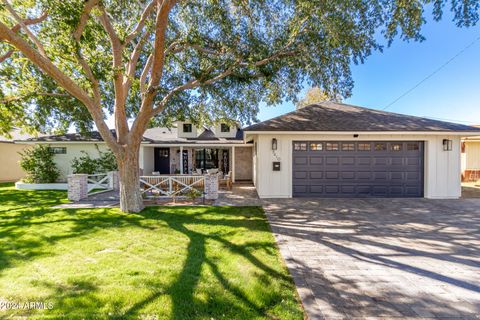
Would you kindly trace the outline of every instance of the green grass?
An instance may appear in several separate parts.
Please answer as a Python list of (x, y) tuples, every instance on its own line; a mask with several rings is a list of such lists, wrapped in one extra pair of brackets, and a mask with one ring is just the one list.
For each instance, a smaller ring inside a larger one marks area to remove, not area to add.
[(257, 207), (151, 207), (138, 214), (125, 214), (116, 209), (53, 209), (51, 206), (65, 201), (65, 193), (58, 191), (16, 191), (11, 184), (0, 184), (0, 299), (23, 303), (30, 301), (53, 303), (52, 310), (0, 310), (0, 317), (24, 316), (73, 319), (77, 318), (94, 319), (114, 318), (155, 319), (303, 319), (303, 311), (297, 297), (294, 285), (280, 256), (262, 209)]

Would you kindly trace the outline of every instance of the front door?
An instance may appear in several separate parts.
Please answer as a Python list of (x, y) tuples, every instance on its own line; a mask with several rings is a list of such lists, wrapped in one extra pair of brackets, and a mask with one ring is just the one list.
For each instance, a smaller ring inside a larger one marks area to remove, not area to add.
[(154, 151), (154, 171), (158, 172), (161, 174), (170, 174), (170, 152), (169, 148), (155, 148)]

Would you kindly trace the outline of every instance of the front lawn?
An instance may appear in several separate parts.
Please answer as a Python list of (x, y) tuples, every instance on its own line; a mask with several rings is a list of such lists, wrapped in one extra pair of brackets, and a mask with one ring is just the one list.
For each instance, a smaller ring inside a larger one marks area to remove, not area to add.
[[(16, 315), (29, 315), (71, 319), (75, 318), (196, 319), (303, 319), (303, 313), (292, 281), (280, 257), (262, 209), (255, 207), (151, 207), (138, 214), (124, 214), (116, 209), (52, 209), (52, 205), (65, 201), (65, 193), (53, 191), (16, 191), (11, 184), (2, 184), (0, 189), (0, 306), (8, 301), (21, 304), (18, 310), (0, 310), (0, 318)], [(25, 309), (25, 302), (45, 303), (45, 310)]]

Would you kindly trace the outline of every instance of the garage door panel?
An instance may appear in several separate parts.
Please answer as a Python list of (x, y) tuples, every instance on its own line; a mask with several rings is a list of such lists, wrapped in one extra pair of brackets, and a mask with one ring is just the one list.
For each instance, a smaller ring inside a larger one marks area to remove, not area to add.
[(389, 173), (390, 175), (390, 180), (394, 181), (403, 180), (404, 180), (404, 172), (391, 172)]
[(328, 194), (338, 194), (340, 189), (340, 186), (338, 185), (326, 185), (325, 188), (325, 193)]
[(395, 157), (391, 159), (391, 165), (398, 166), (403, 166), (403, 160), (405, 159), (401, 158)]
[(324, 161), (324, 158), (322, 157), (317, 157), (313, 156), (311, 157), (310, 158), (310, 164), (313, 165), (322, 165)]
[(389, 157), (383, 156), (379, 156), (374, 158), (373, 159), (374, 165), (388, 165), (389, 163)]
[(344, 179), (355, 179), (355, 172), (353, 171), (342, 171), (341, 174), (341, 178)]
[[(307, 149), (293, 150), (293, 196), (312, 197), (417, 197), (423, 196), (423, 142), (357, 142), (300, 141)], [(309, 150), (312, 143), (316, 146), (320, 143), (326, 147), (321, 150)], [(328, 143), (341, 147), (338, 148), (326, 148)], [(371, 150), (364, 150), (367, 144), (371, 146)], [(411, 150), (410, 144), (414, 145), (417, 149)], [(377, 144), (381, 145), (379, 150), (375, 149)], [(345, 143), (350, 148), (342, 148)]]
[(293, 174), (294, 179), (306, 179), (308, 174), (308, 172), (306, 171), (294, 171)]
[(324, 177), (323, 171), (311, 171), (310, 174), (310, 179), (323, 179)]
[(294, 162), (293, 160), (294, 165), (306, 165), (308, 160), (307, 156), (301, 157), (297, 157), (299, 156), (295, 157), (294, 158)]
[(356, 193), (360, 195), (367, 195), (371, 194), (371, 186), (363, 185), (358, 185), (356, 188)]
[(355, 195), (355, 191), (356, 191), (355, 185), (342, 185), (341, 188), (341, 193), (344, 195)]
[(372, 164), (372, 160), (371, 157), (357, 157), (357, 165), (364, 166), (369, 166)]
[(355, 162), (355, 157), (350, 156), (346, 156), (341, 158), (341, 164), (344, 165), (353, 165)]
[(355, 173), (357, 174), (356, 175), (357, 179), (362, 180), (370, 180), (372, 177), (372, 172), (368, 171), (359, 171)]
[(322, 193), (324, 192), (324, 188), (323, 185), (311, 185), (310, 188), (310, 192), (313, 193)]
[(418, 166), (422, 160), (417, 157), (407, 157), (406, 160), (406, 165), (409, 166)]
[(326, 179), (338, 179), (339, 177), (339, 172), (337, 171), (326, 171), (325, 174)]
[(307, 193), (308, 189), (308, 186), (306, 185), (294, 185), (293, 188), (293, 192), (299, 194), (303, 194)]
[(374, 172), (373, 175), (373, 179), (377, 181), (380, 180), (385, 180), (386, 182), (388, 174), (387, 172)]
[(388, 195), (388, 186), (379, 186), (377, 185), (372, 187), (372, 195), (377, 196), (384, 196)]
[(329, 165), (338, 165), (339, 163), (339, 157), (337, 157), (327, 156), (326, 159), (326, 164)]
[(389, 189), (389, 193), (391, 197), (399, 197), (403, 196), (404, 192), (404, 190), (403, 186), (390, 186)]

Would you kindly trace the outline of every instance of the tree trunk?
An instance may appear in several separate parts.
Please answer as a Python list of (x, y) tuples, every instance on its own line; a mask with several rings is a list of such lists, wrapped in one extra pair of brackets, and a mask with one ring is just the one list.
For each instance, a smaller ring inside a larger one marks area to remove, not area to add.
[(122, 156), (117, 157), (118, 168), (119, 172), (120, 192), (120, 209), (124, 212), (140, 212), (144, 207), (142, 195), (140, 190), (139, 171), (139, 148), (135, 148), (128, 146)]

